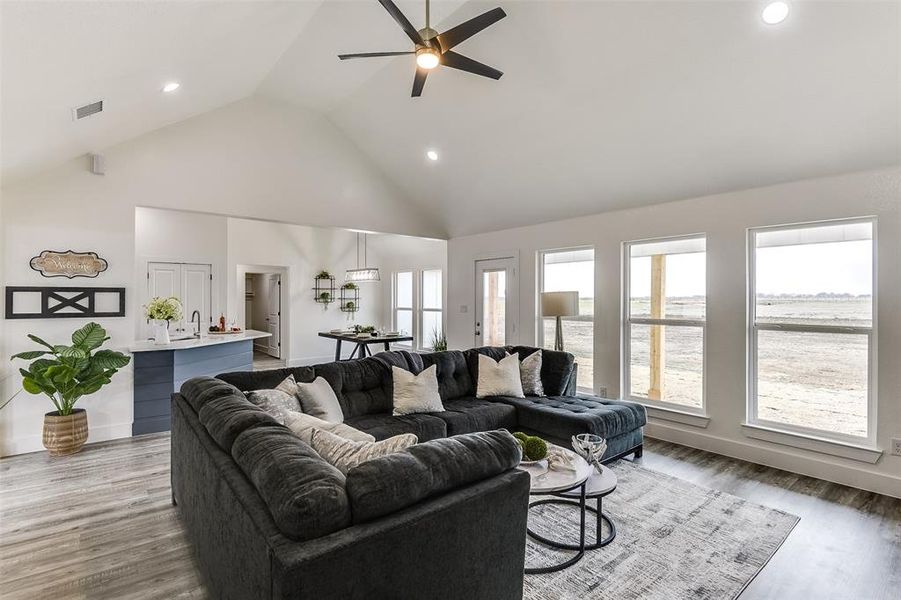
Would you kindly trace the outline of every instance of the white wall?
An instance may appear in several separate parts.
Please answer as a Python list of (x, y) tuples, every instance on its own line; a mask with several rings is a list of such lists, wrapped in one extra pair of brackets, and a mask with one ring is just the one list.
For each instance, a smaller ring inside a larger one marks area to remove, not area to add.
[[(99, 151), (106, 156), (106, 176), (91, 175), (86, 158), (74, 160), (35, 177), (0, 188), (0, 260), (3, 285), (94, 285), (126, 288), (126, 318), (98, 319), (112, 337), (108, 347), (122, 350), (133, 340), (140, 307), (137, 292), (142, 284), (136, 265), (135, 207), (169, 208), (325, 226), (354, 227), (418, 235), (441, 236), (442, 231), (405, 199), (340, 131), (323, 117), (275, 101), (251, 98)], [(131, 365), (120, 372), (110, 386), (82, 402), (89, 412), (90, 442), (130, 435), (133, 417)], [(0, 455), (40, 450), (43, 414), (52, 406), (46, 398), (21, 394), (0, 412)], [(109, 261), (109, 269), (95, 280), (46, 280), (28, 267), (29, 259), (43, 249), (94, 250)], [(31, 345), (24, 335), (30, 332), (50, 340), (65, 341), (71, 331), (85, 323), (86, 319), (4, 321), (0, 343), (0, 360)], [(11, 389), (19, 389), (19, 376), (12, 376)]]
[(620, 386), (620, 335), (621, 249), (623, 241), (706, 232), (708, 265), (707, 334), (707, 399), (710, 422), (706, 430), (657, 420), (646, 430), (653, 436), (781, 468), (901, 497), (901, 457), (884, 455), (875, 466), (750, 439), (741, 434), (740, 423), (745, 419), (746, 301), (746, 230), (750, 227), (869, 215), (878, 216), (878, 439), (880, 448), (890, 449), (890, 437), (901, 437), (901, 170), (897, 169), (802, 181), (580, 218), (451, 239), (448, 248), (448, 338), (451, 347), (469, 347), (473, 345), (474, 259), (502, 255), (519, 256), (519, 343), (535, 343), (537, 330), (537, 256), (538, 250), (586, 245), (595, 247), (595, 387), (606, 387), (610, 396), (617, 397)]

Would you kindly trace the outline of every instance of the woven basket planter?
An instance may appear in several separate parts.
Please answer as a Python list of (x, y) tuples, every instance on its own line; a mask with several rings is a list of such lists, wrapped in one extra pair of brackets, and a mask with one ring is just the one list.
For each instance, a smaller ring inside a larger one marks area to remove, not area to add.
[(62, 456), (69, 455), (79, 452), (88, 438), (88, 429), (87, 414), (84, 409), (74, 409), (70, 415), (60, 416), (56, 411), (45, 414), (43, 432), (43, 445), (51, 456)]

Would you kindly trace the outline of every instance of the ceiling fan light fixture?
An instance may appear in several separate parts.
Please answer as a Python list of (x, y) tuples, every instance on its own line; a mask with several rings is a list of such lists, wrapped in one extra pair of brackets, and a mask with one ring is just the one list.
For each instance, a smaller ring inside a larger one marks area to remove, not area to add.
[(431, 48), (420, 48), (416, 53), (416, 62), (419, 68), (430, 70), (439, 65), (439, 55), (437, 51)]

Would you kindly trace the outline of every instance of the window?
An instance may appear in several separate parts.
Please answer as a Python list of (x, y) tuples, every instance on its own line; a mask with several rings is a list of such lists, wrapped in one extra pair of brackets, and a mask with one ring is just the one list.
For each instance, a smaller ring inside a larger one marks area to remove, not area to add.
[(875, 405), (871, 387), (873, 363), (874, 222), (871, 218), (838, 222), (754, 229), (750, 231), (749, 268), (751, 279), (749, 289), (749, 397), (748, 416), (749, 422), (793, 433), (808, 434), (845, 441), (874, 441)]
[(442, 281), (442, 270), (422, 270), (421, 277), (421, 321), (420, 347), (432, 349), (439, 338), (443, 337), (442, 308), (443, 304)]
[(624, 255), (624, 311), (623, 388), (625, 396), (639, 401), (679, 410), (704, 413), (705, 339), (706, 309), (706, 239), (703, 235), (659, 240), (626, 243)]
[(394, 330), (413, 336), (414, 341), (401, 343), (397, 345), (431, 349), (434, 343), (435, 335), (443, 335), (443, 289), (442, 285), (443, 273), (441, 269), (428, 269), (420, 271), (409, 270), (394, 273), (393, 308)]
[[(586, 391), (593, 391), (594, 296), (594, 250), (592, 248), (544, 251), (540, 256), (540, 292), (577, 291), (579, 295), (578, 316), (562, 317), (562, 326), (564, 349), (574, 355), (578, 366), (577, 388)], [(540, 318), (542, 322), (539, 331), (541, 346), (553, 350), (556, 330), (556, 321), (554, 317)]]
[[(395, 272), (394, 283), (394, 329), (404, 335), (415, 335), (414, 328), (414, 288), (413, 290), (414, 279), (412, 271)], [(412, 346), (413, 344), (409, 342), (401, 342), (397, 345)]]

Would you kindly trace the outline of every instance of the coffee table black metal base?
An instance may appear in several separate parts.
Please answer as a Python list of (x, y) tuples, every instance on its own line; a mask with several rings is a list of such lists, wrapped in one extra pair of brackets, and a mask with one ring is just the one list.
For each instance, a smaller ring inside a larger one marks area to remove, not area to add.
[[(535, 506), (548, 504), (577, 506), (581, 508), (583, 513), (582, 535), (584, 536), (584, 511), (595, 513), (597, 521), (595, 542), (587, 545), (579, 544), (570, 544), (550, 539), (527, 529), (528, 535), (539, 542), (555, 548), (580, 551), (597, 549), (606, 546), (616, 538), (616, 529), (611, 519), (602, 511), (602, 497), (596, 497), (597, 507), (586, 506), (582, 507), (582, 501), (553, 498), (538, 500), (530, 503), (530, 508)], [(603, 523), (606, 523), (610, 533), (606, 537), (601, 538), (603, 531)]]
[(564, 544), (544, 537), (527, 528), (527, 534), (534, 539), (554, 548), (578, 550), (577, 554), (563, 562), (545, 567), (524, 568), (524, 573), (529, 574), (542, 574), (560, 571), (578, 562), (584, 555), (587, 548), (585, 544), (586, 509), (586, 486), (584, 482), (578, 486), (579, 492), (579, 501), (566, 500), (553, 498), (540, 500), (530, 503), (529, 508), (543, 504), (556, 503), (573, 504), (580, 507), (580, 537), (578, 545)]

